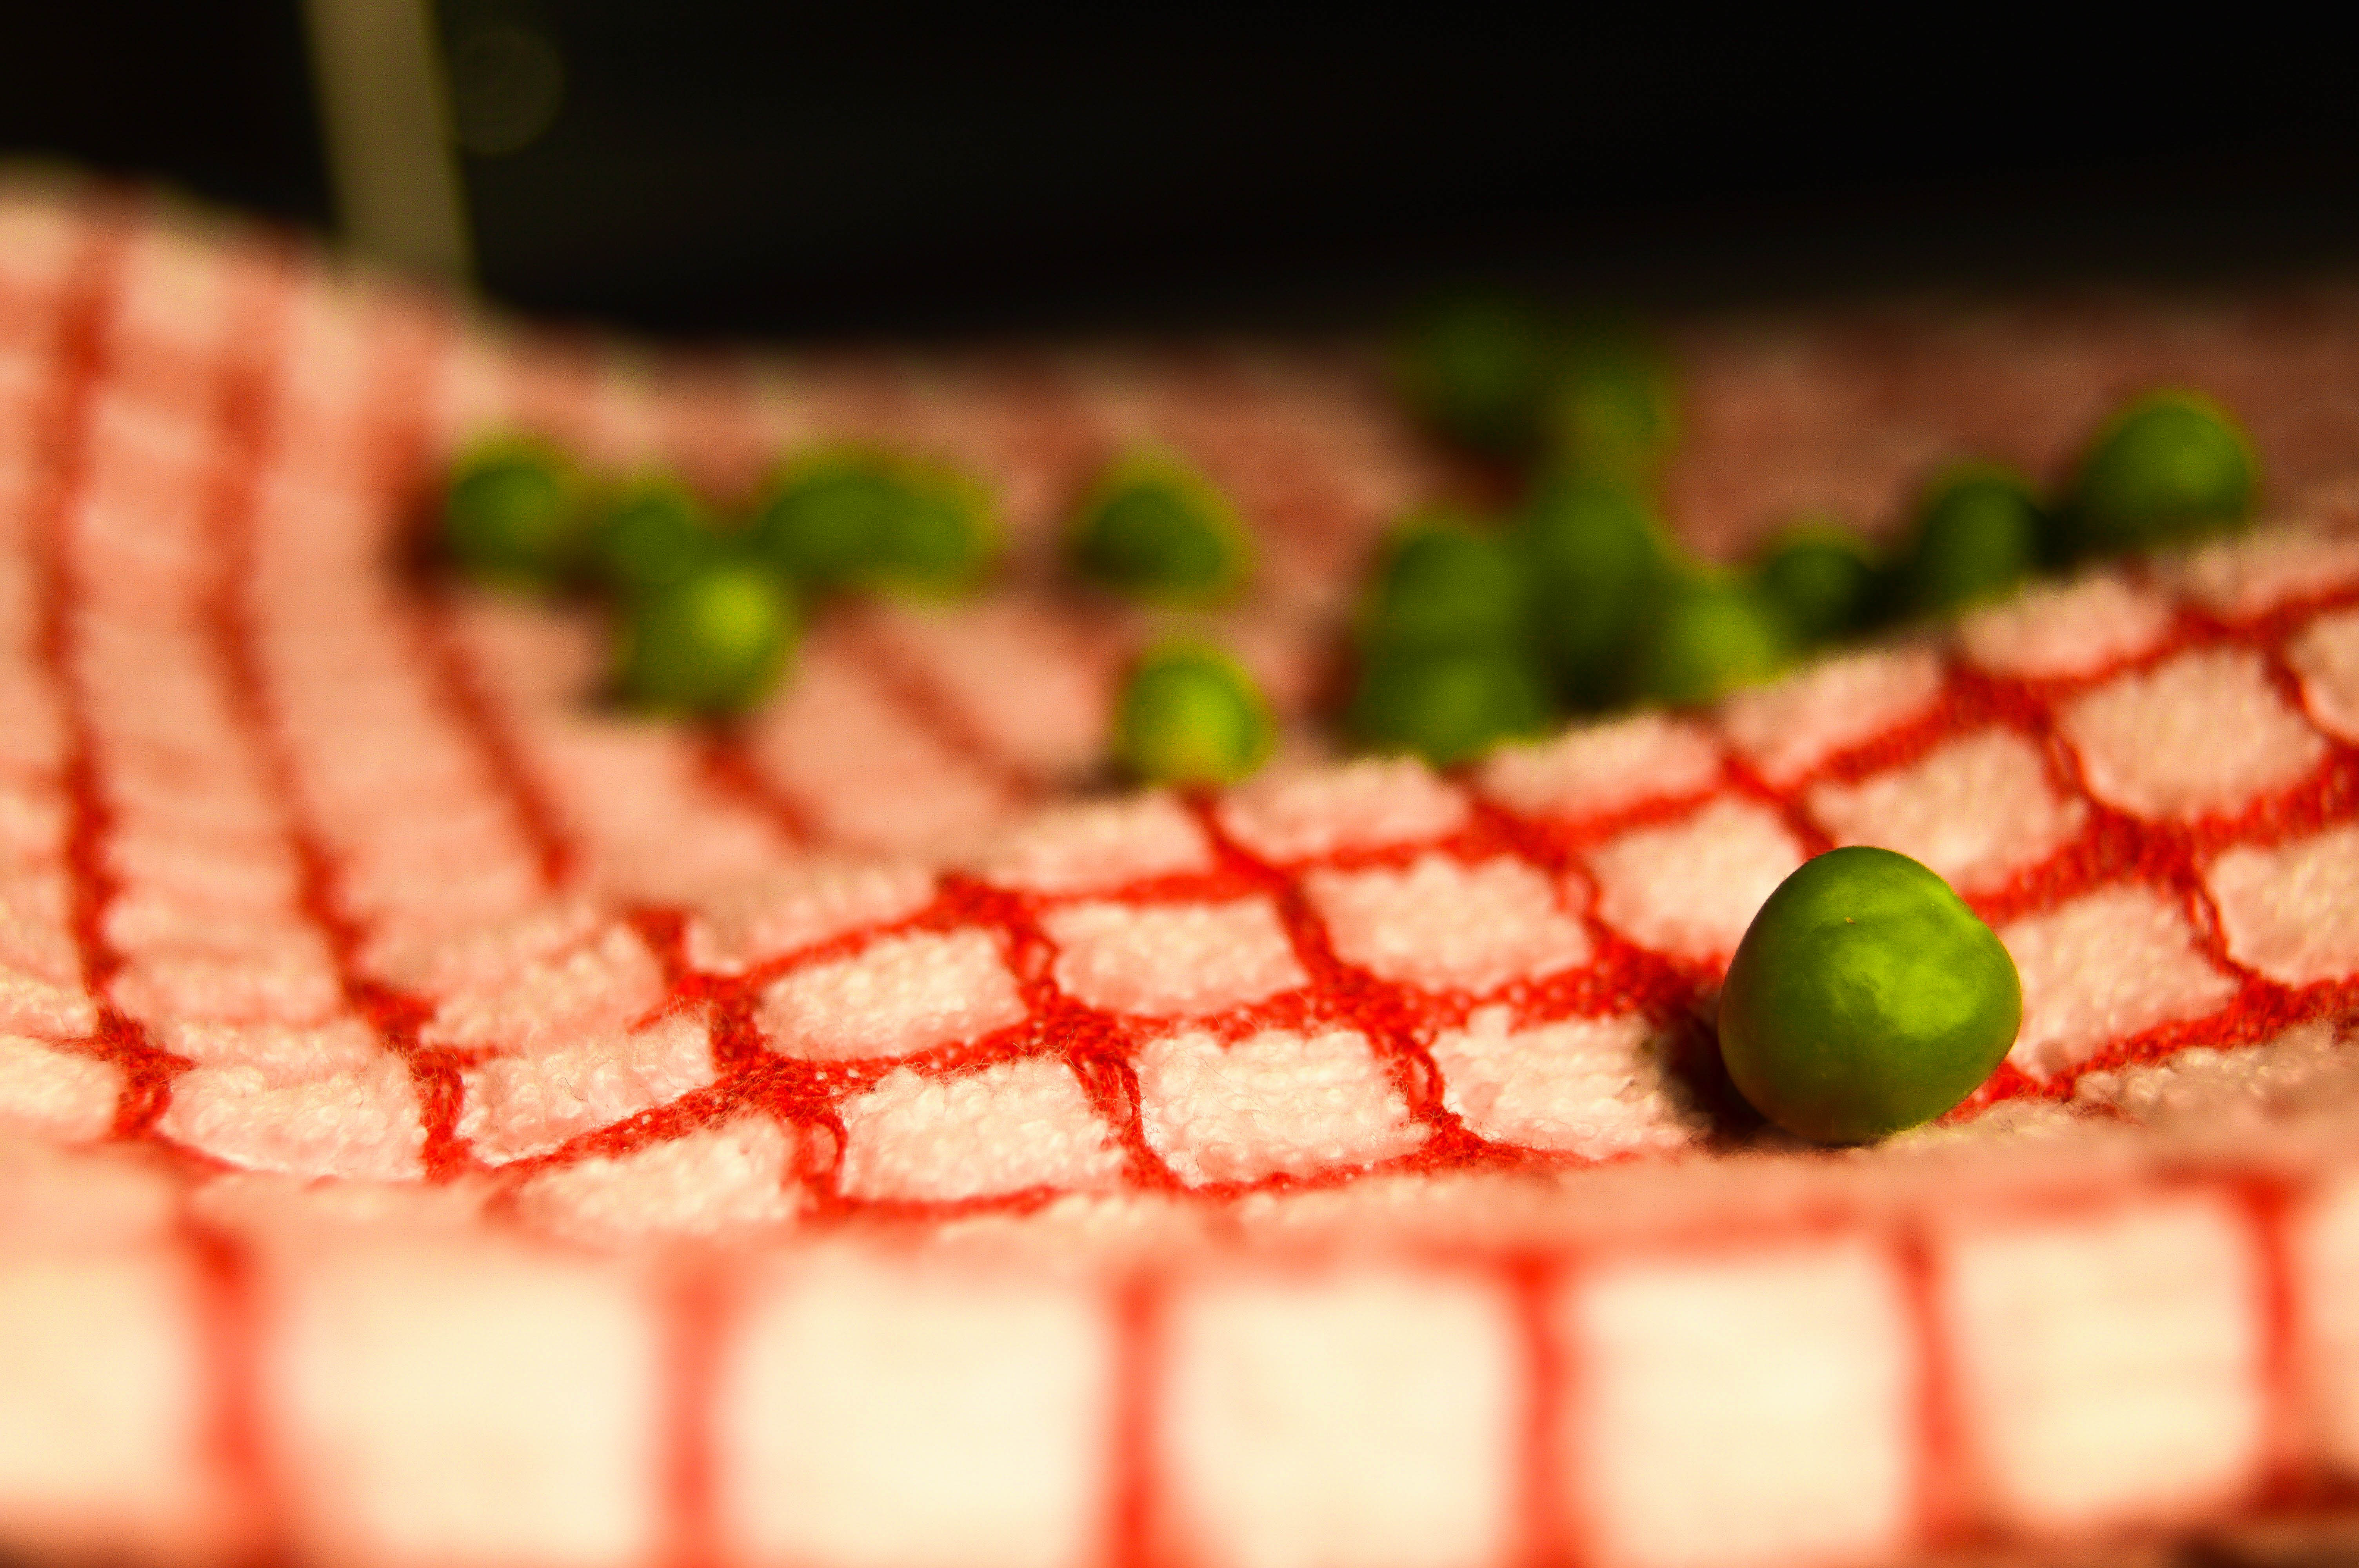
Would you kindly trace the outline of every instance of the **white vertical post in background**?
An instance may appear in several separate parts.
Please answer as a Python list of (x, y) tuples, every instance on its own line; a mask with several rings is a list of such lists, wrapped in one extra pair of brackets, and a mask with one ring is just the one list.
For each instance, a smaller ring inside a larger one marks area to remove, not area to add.
[(408, 271), (453, 280), (464, 279), (470, 270), (470, 245), (442, 71), (437, 57), (430, 0), (305, 0), (306, 17), (342, 238), (360, 254)]

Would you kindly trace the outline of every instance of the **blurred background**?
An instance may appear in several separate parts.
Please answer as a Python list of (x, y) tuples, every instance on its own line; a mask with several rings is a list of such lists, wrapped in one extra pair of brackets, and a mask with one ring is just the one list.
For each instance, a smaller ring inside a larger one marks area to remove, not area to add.
[(1745, 304), (1836, 293), (2107, 276), (2169, 279), (2331, 267), (2359, 258), (2359, 104), (2333, 76), (2336, 51), (2225, 11), (2179, 32), (2148, 18), (2082, 41), (1985, 27), (1701, 20), (1669, 7), (1566, 8), (1546, 27), (1465, 11), (1328, 19), (1096, 8), (1058, 16), (861, 5), (819, 9), (509, 0), (211, 0), (202, 5), (92, 3), (16, 9), (0, 59), (0, 149), (148, 180), (463, 277), (507, 308), (677, 334), (824, 337), (1355, 321), (1462, 280), (1523, 283), (1647, 307)]

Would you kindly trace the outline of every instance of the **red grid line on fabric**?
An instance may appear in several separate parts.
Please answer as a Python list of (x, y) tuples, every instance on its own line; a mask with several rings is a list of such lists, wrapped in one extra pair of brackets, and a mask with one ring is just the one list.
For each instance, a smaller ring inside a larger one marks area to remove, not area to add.
[(68, 739), (63, 780), (69, 812), (66, 859), (71, 892), (70, 924), (84, 983), (97, 1001), (98, 1032), (85, 1048), (123, 1070), (125, 1083), (114, 1119), (116, 1137), (144, 1137), (164, 1108), (170, 1077), (184, 1063), (151, 1044), (143, 1027), (107, 1000), (107, 988), (124, 961), (103, 930), (115, 881), (102, 855), (111, 815), (100, 788), (92, 725), (78, 702), (70, 661), (73, 580), (65, 535), (87, 464), (90, 408), (105, 373), (104, 330), (132, 228), (127, 213), (111, 212), (86, 220), (86, 236), (65, 294), (56, 303), (50, 403), (41, 446), (47, 458), (39, 497), (29, 509), (31, 544), (43, 612), (36, 648), (45, 673), (61, 697)]

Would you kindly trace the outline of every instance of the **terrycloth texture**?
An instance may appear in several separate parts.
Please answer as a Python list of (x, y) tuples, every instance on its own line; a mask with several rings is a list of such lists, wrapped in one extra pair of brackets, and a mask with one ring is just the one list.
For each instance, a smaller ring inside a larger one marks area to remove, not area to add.
[[(1038, 592), (1059, 506), (1125, 442), (1176, 446), (1234, 492), (1264, 537), (1267, 581), (1225, 627), (1291, 714), (1312, 698), (1355, 565), (1389, 515), (1447, 483), (1349, 355), (1009, 356), (939, 364), (652, 365), (589, 345), (512, 342), (246, 238), (197, 239), (139, 212), (16, 197), (0, 204), (0, 1550), (157, 1562), (1004, 1568), (1472, 1568), (1544, 1557), (1630, 1565), (1886, 1561), (1953, 1541), (2196, 1527), (2359, 1475), (2359, 1059), (2347, 1044), (2359, 941), (2359, 535), (2327, 489), (2249, 539), (2031, 591), (1944, 634), (1842, 656), (1709, 713), (1616, 719), (1440, 778), (1413, 763), (1324, 762), (1307, 739), (1265, 777), (1212, 798), (1085, 794), (1121, 657), (1149, 628)], [(803, 439), (859, 433), (943, 451), (999, 483), (1017, 547), (1016, 586), (976, 606), (847, 612), (817, 628), (779, 698), (722, 738), (600, 711), (594, 629), (572, 613), (454, 593), (401, 565), (421, 479), (473, 431), (532, 424), (620, 468), (661, 455), (725, 491)], [(2323, 294), (2266, 314), (2188, 311), (1696, 340), (1694, 443), (1671, 485), (1701, 535), (1727, 543), (1802, 500), (1887, 513), (1915, 466), (1960, 444), (2050, 464), (2119, 390), (2177, 373), (2242, 403), (2286, 485), (2359, 473), (2359, 297)], [(2017, 953), (2028, 1008), (2015, 1056), (1955, 1123), (1858, 1156), (1774, 1151), (1706, 1071), (1716, 978), (1760, 899), (1810, 851), (1883, 842), (1952, 877)]]

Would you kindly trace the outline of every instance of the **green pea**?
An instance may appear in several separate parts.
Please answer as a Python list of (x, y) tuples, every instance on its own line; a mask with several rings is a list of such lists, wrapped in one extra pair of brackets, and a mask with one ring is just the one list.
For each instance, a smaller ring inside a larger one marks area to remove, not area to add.
[(1364, 643), (1430, 648), (1471, 647), (1521, 641), (1527, 632), (1526, 586), (1516, 560), (1497, 538), (1485, 535), (1463, 519), (1445, 514), (1428, 514), (1402, 525), (1386, 544), (1364, 611), (1361, 630)]
[(1215, 646), (1175, 640), (1149, 650), (1129, 675), (1117, 708), (1114, 740), (1116, 757), (1131, 773), (1148, 782), (1187, 784), (1226, 784), (1246, 776), (1266, 762), (1275, 743), (1276, 725), (1269, 708), (1254, 680), (1238, 662)]
[(1397, 369), (1400, 386), (1410, 406), (1448, 436), (1477, 450), (1496, 456), (1514, 456), (1531, 450), (1540, 443), (1545, 411), (1560, 365), (1561, 334), (1546, 312), (1527, 302), (1499, 296), (1467, 295), (1441, 303), (1414, 323), (1398, 348)]
[(584, 483), (571, 461), (556, 449), (527, 437), (490, 440), (463, 455), (453, 467), (442, 504), (442, 539), (449, 555), (463, 572), (481, 580), (516, 589), (546, 589), (558, 585), (571, 570), (578, 547), (583, 509)]
[(674, 586), (720, 563), (730, 549), (706, 509), (684, 485), (666, 476), (652, 476), (626, 484), (609, 498), (590, 530), (587, 551), (591, 573), (607, 589), (630, 597)]
[(1733, 1082), (1764, 1117), (1799, 1137), (1828, 1143), (1863, 1142), (1928, 1120), (1956, 1106), (1995, 1069), (2017, 1037), (2023, 1003), (2017, 968), (2000, 940), (1935, 873), (1903, 855), (1864, 847), (1837, 849), (1812, 860), (1786, 879), (1760, 909), (1731, 961), (1720, 1003), (1719, 1044)]
[(2050, 528), (2027, 481), (2010, 470), (1980, 465), (1957, 470), (1937, 480), (1929, 490), (1910, 550), (1898, 574), (1897, 596), (1904, 613), (1941, 615), (2006, 593), (2034, 574), (2046, 550)]
[(1625, 484), (1588, 476), (1559, 474), (1536, 489), (1515, 526), (1508, 543), (1527, 579), (1533, 631), (1562, 691), (1576, 703), (1593, 706), (1611, 697), (1629, 643), (1677, 553), (1638, 492)]
[(1787, 528), (1770, 542), (1755, 570), (1759, 589), (1777, 605), (1798, 640), (1806, 646), (1825, 643), (1863, 629), (1872, 618), (1880, 587), (1880, 571), (1866, 542), (1854, 531), (1832, 522), (1808, 521)]
[(1794, 635), (1776, 604), (1753, 586), (1714, 572), (1699, 572), (1665, 589), (1649, 621), (1638, 628), (1629, 676), (1629, 696), (1672, 705), (1691, 705), (1712, 701), (1736, 688), (1771, 679), (1789, 665), (1796, 653)]
[(1544, 677), (1525, 654), (1512, 647), (1430, 648), (1394, 646), (1375, 650), (1363, 665), (1346, 716), (1347, 726), (1361, 742), (1377, 750), (1415, 752), (1440, 767), (1476, 758), (1502, 740), (1541, 732), (1551, 717)]
[(2257, 460), (2248, 436), (2229, 412), (2199, 393), (2160, 390), (2136, 400), (2108, 424), (2086, 454), (2073, 486), (2069, 510), (2074, 542), (2083, 552), (2103, 553), (2139, 549), (2221, 532), (2241, 523), (2250, 508), (2258, 480)]
[(747, 564), (725, 564), (652, 592), (626, 605), (617, 637), (616, 689), (627, 703), (659, 711), (712, 713), (744, 709), (758, 700), (772, 686), (790, 652), (799, 620), (790, 589), (767, 570)]
[(1234, 597), (1250, 576), (1253, 552), (1250, 535), (1226, 498), (1200, 475), (1172, 460), (1143, 454), (1122, 460), (1100, 481), (1082, 504), (1067, 546), (1078, 574), (1104, 587), (1150, 601), (1180, 605), (1207, 605)]
[(1679, 430), (1678, 395), (1670, 367), (1660, 352), (1629, 332), (1592, 331), (1575, 336), (1564, 363), (1558, 369), (1546, 414), (1546, 433), (1554, 460), (1568, 470), (1610, 478), (1642, 479), (1658, 470), (1677, 444)]
[(999, 544), (983, 492), (960, 476), (875, 449), (847, 446), (813, 454), (788, 467), (749, 529), (752, 546), (762, 557), (795, 580), (821, 589), (858, 588), (933, 596), (963, 591), (981, 582), (996, 557)]

